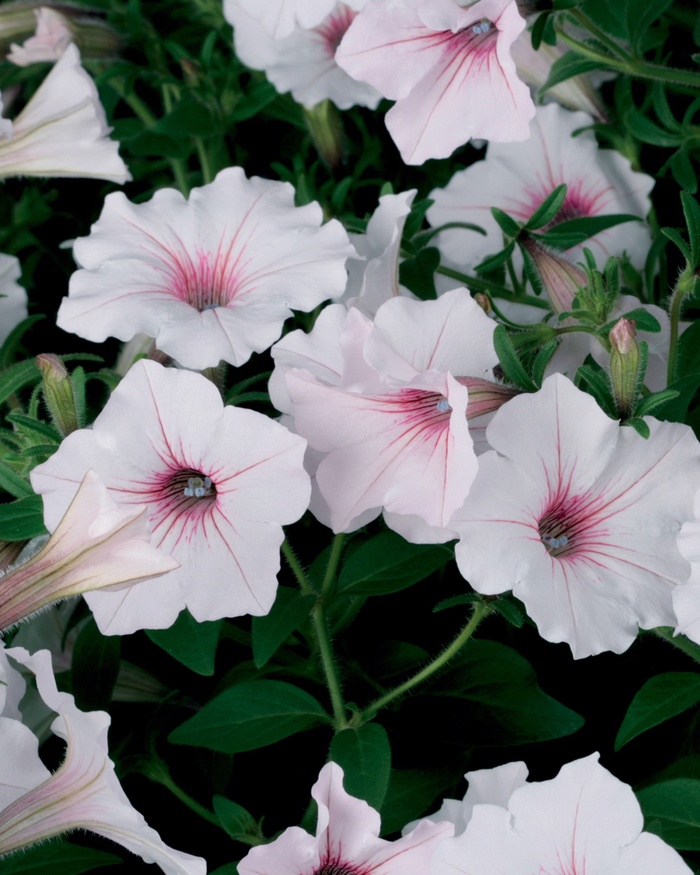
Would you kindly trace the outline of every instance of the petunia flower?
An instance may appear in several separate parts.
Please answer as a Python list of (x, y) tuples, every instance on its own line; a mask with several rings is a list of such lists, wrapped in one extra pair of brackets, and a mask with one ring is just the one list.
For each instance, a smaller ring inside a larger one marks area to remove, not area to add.
[[(338, 344), (342, 360), (328, 354), (334, 344), (312, 344), (300, 337), (294, 354), (305, 357), (310, 369), (287, 368), (286, 384), (296, 431), (308, 439), (310, 447), (324, 455), (316, 471), (316, 483), (330, 511), (329, 522), (334, 531), (352, 531), (384, 511), (385, 522), (411, 541), (444, 541), (454, 537), (448, 521), (464, 500), (476, 471), (476, 457), (467, 419), (470, 380), (489, 380), (497, 360), (492, 344), (493, 324), (464, 288), (447, 294), (436, 301), (415, 301), (396, 296), (379, 307), (373, 324), (356, 309), (350, 309)], [(341, 323), (329, 318), (329, 326), (337, 331)], [(286, 357), (288, 367), (295, 358)], [(273, 397), (284, 400), (275, 390)]]
[(102, 214), (88, 237), (77, 239), (73, 250), (80, 268), (71, 278), (68, 297), (61, 304), (57, 321), (60, 328), (99, 343), (111, 335), (127, 342), (141, 332), (155, 338), (159, 348), (186, 368), (199, 369), (217, 365), (221, 359), (239, 367), (255, 352), (265, 351), (279, 336), (292, 309), (310, 311), (326, 299), (342, 295), (346, 279), (344, 260), (354, 252), (340, 223), (334, 219), (322, 226), (322, 209), (316, 202), (295, 208), (292, 185), (254, 177), (248, 180), (241, 168), (229, 168), (219, 173), (213, 183), (191, 191), (189, 202), (175, 189), (160, 189), (148, 203), (131, 204), (122, 193), (108, 194)]
[(667, 875), (691, 875), (691, 871), (677, 852), (655, 835), (643, 831), (643, 815), (631, 787), (620, 781), (598, 763), (598, 753), (564, 765), (553, 780), (525, 784), (514, 790), (506, 804), (476, 804), (465, 832), (440, 844), (433, 858), (432, 875), (553, 875), (638, 875), (643, 872)]
[(318, 808), (316, 837), (297, 827), (289, 828), (270, 844), (252, 848), (238, 865), (239, 875), (425, 875), (429, 870), (431, 857), (438, 843), (453, 833), (452, 824), (424, 821), (409, 834), (393, 842), (379, 839), (380, 815), (366, 803), (348, 794), (343, 787), (343, 770), (332, 761), (324, 766), (311, 792)]
[(510, 46), (526, 26), (514, 0), (481, 0), (466, 7), (455, 0), (370, 0), (350, 26), (336, 53), (336, 62), (352, 76), (373, 86), (384, 96), (397, 102), (387, 114), (386, 125), (406, 164), (420, 164), (430, 158), (444, 158), (472, 138), (483, 138), (500, 142), (522, 141), (529, 136), (529, 122), (536, 111), (528, 87), (518, 79), (514, 63), (510, 56)]
[(147, 505), (153, 543), (179, 561), (181, 568), (162, 579), (116, 591), (104, 591), (88, 596), (88, 602), (104, 634), (123, 634), (141, 628), (168, 628), (185, 606), (199, 621), (246, 614), (267, 614), (274, 600), (280, 563), (279, 548), (284, 538), (282, 525), (296, 521), (308, 507), (309, 479), (303, 468), (304, 440), (265, 416), (242, 408), (224, 407), (217, 389), (203, 376), (141, 360), (135, 364), (115, 390), (91, 429), (81, 429), (68, 436), (49, 460), (32, 471), (32, 486), (43, 496), (46, 526), (52, 530), (88, 466), (96, 469), (118, 505)]
[(25, 40), (22, 46), (13, 43), (10, 52), (7, 56), (7, 60), (19, 66), (27, 66), (33, 63), (58, 60), (73, 40), (73, 34), (64, 15), (60, 12), (50, 7), (40, 7), (34, 10), (36, 17), (36, 30), (34, 35)]
[(539, 393), (518, 396), (500, 409), (487, 429), (487, 440), (495, 451), (480, 456), (478, 473), (465, 502), (449, 523), (461, 535), (456, 550), (457, 566), (475, 590), (489, 595), (511, 590), (523, 603), (545, 640), (568, 643), (576, 659), (604, 651), (623, 652), (633, 643), (638, 629), (675, 624), (671, 594), (688, 579), (689, 566), (675, 544), (682, 523), (693, 518), (693, 499), (700, 483), (700, 445), (688, 426), (647, 418), (651, 436), (645, 440), (635, 431), (607, 418), (592, 397), (575, 388), (565, 377), (557, 374), (546, 379)]
[(335, 3), (323, 20), (310, 29), (297, 25), (291, 33), (283, 38), (277, 39), (267, 33), (262, 23), (254, 18), (244, 7), (242, 0), (224, 0), (224, 15), (234, 28), (235, 51), (239, 58), (252, 69), (264, 70), (269, 80), (280, 93), (290, 92), (298, 103), (310, 108), (325, 100), (330, 100), (341, 110), (357, 105), (375, 109), (381, 98), (379, 92), (369, 85), (353, 79), (335, 61), (336, 49), (355, 16), (367, 0), (350, 0)]
[(0, 178), (19, 176), (46, 177), (79, 177), (109, 180), (121, 184), (132, 178), (118, 152), (118, 144), (108, 138), (109, 130), (94, 82), (80, 65), (80, 54), (75, 45), (69, 45), (20, 114), (11, 122), (0, 118)]
[(145, 507), (120, 508), (112, 499), (94, 471), (87, 470), (77, 491), (48, 541), (35, 555), (0, 576), (0, 629), (6, 629), (55, 601), (108, 587), (120, 586), (160, 576), (177, 568), (179, 564), (166, 554), (151, 546)]
[[(438, 245), (447, 263), (462, 268), (473, 266), (502, 247), (503, 234), (490, 212), (493, 206), (521, 221), (527, 220), (553, 190), (562, 184), (567, 184), (567, 196), (553, 224), (572, 219), (622, 213), (646, 217), (651, 207), (649, 195), (655, 181), (648, 175), (633, 171), (628, 160), (614, 150), (600, 149), (592, 132), (586, 129), (574, 137), (574, 131), (589, 127), (594, 120), (584, 112), (570, 112), (554, 103), (537, 109), (530, 139), (525, 143), (516, 145), (493, 143), (488, 146), (486, 158), (455, 174), (444, 189), (435, 189), (429, 196), (434, 202), (426, 215), (433, 227), (456, 221), (477, 224), (487, 231), (487, 237), (464, 230), (447, 229), (439, 234)], [(601, 265), (609, 255), (622, 255), (625, 250), (634, 265), (643, 266), (652, 239), (644, 222), (629, 222), (609, 229), (590, 238), (581, 246), (567, 250), (568, 257), (575, 262), (582, 259), (582, 246), (589, 247)]]
[[(204, 860), (168, 847), (130, 803), (114, 772), (114, 764), (108, 757), (107, 736), (110, 716), (102, 711), (85, 713), (76, 708), (73, 696), (58, 691), (52, 672), (50, 652), (42, 650), (32, 656), (21, 647), (0, 652), (0, 688), (7, 684), (13, 698), (0, 713), (0, 740), (4, 750), (12, 750), (12, 756), (3, 756), (0, 766), (0, 857), (77, 828), (88, 830), (114, 841), (149, 863), (155, 863), (168, 875), (204, 875), (207, 866)], [(52, 726), (53, 733), (66, 742), (65, 756), (58, 770), (51, 774), (39, 758), (37, 737), (20, 721), (17, 695), (24, 691), (24, 682), (7, 657), (35, 675), (39, 693), (45, 704), (57, 714)]]

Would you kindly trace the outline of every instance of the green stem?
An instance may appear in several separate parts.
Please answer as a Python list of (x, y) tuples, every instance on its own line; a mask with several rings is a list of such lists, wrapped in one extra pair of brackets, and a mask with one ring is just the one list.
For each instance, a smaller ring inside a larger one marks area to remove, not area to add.
[(521, 303), (549, 310), (549, 305), (540, 298), (528, 295), (516, 295), (512, 290), (498, 284), (459, 272), (446, 267), (441, 266), (437, 268), (437, 273), (457, 280), (467, 286), (473, 291), (486, 292), (516, 303)]
[(700, 646), (683, 635), (678, 635), (674, 636), (672, 627), (658, 627), (652, 630), (653, 634), (671, 644), (678, 649), (682, 651), (696, 662), (700, 664)]
[(206, 185), (210, 183), (214, 180), (214, 175), (208, 153), (205, 144), (201, 138), (195, 138), (195, 143), (202, 172), (203, 180)]
[(222, 826), (215, 814), (191, 797), (174, 782), (164, 764), (158, 761), (150, 761), (145, 767), (144, 771), (148, 778), (164, 786), (188, 808), (210, 823), (220, 828)]
[(349, 726), (346, 716), (346, 710), (336, 666), (325, 613), (325, 599), (321, 595), (312, 610), (311, 615), (319, 647), (322, 664), (331, 701), (334, 719), (334, 728), (337, 733)]
[(338, 533), (334, 538), (332, 545), (327, 567), (322, 584), (321, 592), (322, 596), (327, 596), (334, 582), (337, 569), (342, 553), (345, 537), (345, 533)]
[[(566, 44), (579, 54), (611, 69), (630, 76), (650, 80), (670, 83), (694, 89), (700, 88), (700, 74), (692, 71), (658, 65), (638, 58), (633, 58), (625, 53), (623, 57), (617, 58), (607, 55), (559, 30), (558, 34)], [(613, 43), (616, 47), (616, 53), (621, 54), (621, 48)]]
[(302, 567), (287, 540), (282, 543), (281, 551), (296, 578), (301, 590), (304, 595), (315, 593), (314, 589), (310, 583)]
[(381, 709), (428, 679), (434, 674), (439, 671), (452, 659), (470, 639), (481, 622), (492, 610), (488, 604), (482, 601), (476, 603), (472, 616), (457, 637), (433, 660), (415, 675), (377, 699), (359, 713), (360, 722), (365, 722), (370, 719)]

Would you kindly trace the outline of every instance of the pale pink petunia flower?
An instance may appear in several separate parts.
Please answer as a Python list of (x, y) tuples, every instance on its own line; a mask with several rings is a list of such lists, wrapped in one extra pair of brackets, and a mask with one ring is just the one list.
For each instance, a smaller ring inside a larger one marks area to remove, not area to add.
[(323, 346), (300, 343), (298, 353), (305, 354), (312, 369), (287, 369), (286, 382), (296, 431), (308, 439), (310, 447), (325, 454), (316, 471), (316, 483), (330, 510), (330, 524), (334, 531), (352, 531), (384, 511), (386, 523), (411, 541), (448, 540), (455, 536), (447, 523), (465, 498), (478, 466), (467, 419), (470, 380), (488, 380), (497, 361), (492, 342), (494, 326), (464, 288), (445, 295), (436, 301), (417, 301), (395, 296), (380, 307), (373, 323), (352, 307), (338, 342), (343, 361), (330, 359)]
[(225, 407), (216, 388), (204, 376), (142, 360), (136, 363), (115, 390), (91, 429), (81, 429), (69, 435), (50, 459), (32, 471), (32, 485), (43, 498), (46, 526), (52, 531), (87, 467), (96, 469), (118, 505), (147, 505), (153, 543), (179, 561), (181, 568), (160, 579), (118, 590), (89, 594), (87, 600), (104, 634), (124, 634), (142, 628), (168, 628), (185, 606), (198, 621), (245, 614), (266, 615), (274, 601), (280, 564), (279, 548), (284, 538), (282, 525), (296, 521), (308, 507), (310, 485), (302, 464), (306, 442), (266, 416), (241, 408)]
[(241, 6), (249, 15), (258, 20), (266, 32), (275, 39), (282, 39), (288, 36), (297, 28), (310, 29), (320, 24), (335, 5), (336, 0), (238, 0)]
[(477, 804), (465, 832), (440, 844), (433, 858), (431, 875), (578, 875), (638, 875), (644, 873), (671, 875), (691, 875), (691, 871), (676, 851), (655, 835), (643, 831), (644, 819), (638, 802), (631, 788), (616, 778), (598, 763), (598, 753), (564, 765), (556, 777), (548, 781), (527, 783), (514, 790), (507, 804)]
[(238, 865), (239, 875), (424, 875), (429, 869), (431, 856), (439, 842), (453, 834), (452, 824), (424, 821), (409, 834), (393, 842), (380, 839), (380, 815), (364, 801), (349, 795), (343, 788), (343, 770), (332, 761), (323, 767), (311, 792), (318, 808), (317, 830), (315, 837), (297, 827), (288, 828), (273, 842), (253, 848)]
[(386, 115), (387, 127), (406, 164), (420, 164), (430, 158), (445, 158), (471, 138), (483, 138), (500, 142), (522, 141), (529, 136), (529, 123), (535, 111), (528, 87), (518, 78), (509, 47), (526, 26), (514, 0), (481, 0), (466, 7), (455, 0), (370, 0), (357, 16), (338, 48), (336, 60), (350, 75), (375, 87), (386, 97), (397, 102)]
[(461, 535), (455, 554), (460, 571), (476, 591), (491, 595), (510, 590), (522, 601), (545, 640), (568, 643), (576, 659), (605, 651), (623, 652), (634, 642), (638, 627), (646, 629), (675, 624), (671, 594), (687, 580), (690, 568), (676, 546), (676, 538), (683, 522), (693, 518), (693, 499), (700, 483), (700, 445), (689, 427), (647, 418), (652, 435), (646, 440), (631, 428), (609, 419), (590, 396), (575, 388), (566, 378), (558, 374), (547, 378), (539, 392), (515, 398), (499, 410), (487, 430), (487, 439), (495, 451), (480, 456), (478, 473), (465, 503), (449, 523)]
[(686, 584), (673, 591), (673, 605), (675, 614), (677, 618), (676, 627), (676, 634), (682, 633), (696, 643), (700, 643), (700, 488), (695, 496), (694, 505), (694, 516), (683, 525), (678, 537), (678, 548), (681, 553), (690, 564), (690, 575)]
[[(84, 829), (112, 840), (148, 862), (157, 864), (166, 875), (206, 875), (206, 861), (168, 847), (129, 801), (114, 772), (114, 764), (108, 757), (107, 736), (110, 716), (102, 711), (84, 713), (77, 708), (72, 695), (57, 690), (52, 671), (50, 651), (42, 650), (32, 656), (21, 647), (0, 652), (0, 688), (7, 684), (13, 697), (0, 712), (0, 739), (3, 749), (12, 751), (12, 755), (0, 759), (0, 857), (31, 845), (76, 829)], [(8, 657), (35, 676), (39, 694), (46, 706), (57, 714), (51, 726), (54, 734), (66, 742), (65, 756), (58, 770), (51, 774), (39, 758), (37, 737), (22, 723), (16, 696), (24, 691), (25, 682)]]
[[(486, 237), (468, 230), (448, 229), (438, 234), (438, 245), (446, 263), (462, 270), (473, 266), (503, 247), (503, 233), (491, 214), (492, 206), (501, 209), (518, 221), (526, 221), (553, 190), (563, 183), (567, 185), (566, 199), (553, 224), (577, 218), (626, 213), (645, 218), (652, 206), (648, 196), (655, 182), (650, 176), (633, 171), (628, 160), (617, 152), (599, 148), (592, 132), (587, 129), (573, 138), (573, 131), (591, 126), (593, 119), (584, 112), (570, 112), (554, 103), (537, 109), (530, 139), (524, 144), (489, 144), (485, 159), (455, 174), (445, 188), (432, 191), (429, 197), (435, 201), (426, 216), (433, 227), (456, 221), (480, 225), (487, 233)], [(622, 255), (625, 250), (634, 265), (644, 265), (651, 241), (649, 229), (644, 222), (627, 222), (600, 233), (566, 252), (574, 263), (582, 258), (583, 247), (589, 248), (601, 265), (611, 255)]]
[(0, 178), (19, 176), (46, 177), (79, 177), (109, 180), (121, 184), (131, 179), (131, 175), (118, 153), (118, 144), (108, 138), (110, 132), (95, 84), (80, 63), (80, 53), (73, 43), (65, 50), (20, 114), (11, 122), (0, 118)]
[(294, 190), (290, 184), (253, 177), (248, 180), (241, 168), (227, 168), (210, 184), (192, 191), (188, 201), (175, 189), (160, 189), (149, 202), (133, 205), (119, 192), (107, 196), (101, 218), (93, 225), (90, 236), (76, 240), (73, 252), (81, 268), (71, 278), (68, 297), (60, 305), (57, 322), (60, 328), (99, 343), (111, 335), (125, 341), (142, 332), (155, 338), (158, 348), (187, 368), (200, 369), (217, 365), (222, 360), (240, 367), (255, 352), (265, 351), (280, 335), (284, 321), (294, 309), (309, 312), (325, 300), (342, 294), (346, 279), (344, 261), (353, 251), (342, 225), (334, 219), (322, 226), (323, 216), (319, 203), (294, 207)]
[(35, 34), (27, 39), (21, 46), (13, 43), (6, 59), (18, 66), (26, 66), (39, 62), (53, 62), (59, 59), (73, 40), (73, 33), (68, 25), (68, 21), (62, 13), (50, 7), (40, 7), (34, 10), (37, 24)]
[(261, 23), (245, 10), (241, 0), (225, 0), (224, 15), (234, 28), (235, 51), (239, 58), (252, 69), (264, 70), (269, 80), (280, 93), (290, 92), (297, 102), (310, 108), (325, 100), (330, 100), (341, 110), (357, 105), (375, 109), (381, 98), (379, 92), (366, 83), (359, 82), (348, 75), (335, 61), (335, 50), (356, 15), (356, 10), (362, 7), (367, 0), (348, 0), (336, 3), (321, 22), (309, 29), (298, 26), (286, 37), (278, 40), (268, 34)]

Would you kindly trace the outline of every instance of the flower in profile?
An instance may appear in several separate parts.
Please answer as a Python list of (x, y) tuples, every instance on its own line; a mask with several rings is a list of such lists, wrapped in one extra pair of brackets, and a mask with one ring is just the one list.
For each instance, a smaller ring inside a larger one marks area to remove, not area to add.
[(347, 109), (356, 104), (374, 109), (381, 98), (379, 92), (369, 85), (353, 79), (335, 61), (336, 49), (359, 9), (367, 0), (349, 0), (335, 3), (324, 19), (310, 29), (298, 26), (287, 36), (278, 40), (268, 34), (263, 25), (245, 9), (241, 0), (225, 0), (224, 15), (234, 27), (235, 50), (240, 59), (252, 69), (264, 70), (269, 80), (280, 93), (290, 92), (296, 101), (310, 108), (325, 100), (331, 100), (339, 109)]
[(646, 441), (634, 430), (609, 419), (591, 398), (559, 374), (547, 378), (539, 392), (514, 398), (497, 413), (487, 430), (487, 439), (496, 452), (488, 452), (479, 458), (479, 471), (464, 504), (449, 523), (461, 536), (455, 554), (460, 571), (476, 591), (493, 595), (510, 589), (521, 599), (545, 640), (568, 643), (576, 659), (605, 651), (622, 652), (633, 643), (638, 629), (675, 624), (671, 594), (688, 579), (689, 565), (679, 551), (675, 541), (682, 524), (693, 517), (693, 500), (700, 481), (700, 445), (689, 427), (647, 418), (651, 434)]
[(564, 765), (554, 780), (526, 783), (515, 789), (506, 804), (476, 804), (465, 832), (440, 844), (433, 858), (432, 875), (530, 875), (537, 873), (556, 875), (637, 875), (643, 872), (671, 875), (691, 875), (691, 871), (677, 852), (655, 835), (643, 831), (643, 815), (632, 789), (599, 764), (597, 753)]
[[(53, 677), (50, 651), (42, 650), (31, 656), (23, 647), (0, 652), (0, 689), (6, 685), (9, 693), (0, 712), (0, 739), (4, 749), (12, 751), (12, 756), (5, 756), (0, 774), (0, 857), (71, 830), (84, 829), (112, 840), (150, 863), (155, 863), (168, 875), (206, 875), (206, 864), (203, 859), (169, 848), (131, 805), (114, 772), (114, 764), (108, 757), (107, 734), (110, 716), (102, 711), (84, 713), (77, 708), (72, 695), (58, 691)], [(39, 757), (36, 737), (22, 722), (17, 706), (24, 689), (24, 681), (10, 659), (34, 674), (41, 699), (57, 715), (52, 724), (53, 733), (66, 742), (65, 756), (58, 770), (51, 774)]]
[(284, 538), (282, 525), (296, 521), (307, 510), (310, 481), (303, 467), (304, 440), (264, 415), (241, 408), (225, 407), (215, 386), (202, 375), (142, 360), (136, 363), (115, 390), (91, 429), (81, 429), (68, 436), (49, 460), (32, 471), (32, 485), (43, 498), (46, 528), (53, 530), (87, 468), (95, 468), (118, 505), (147, 505), (153, 544), (170, 554), (182, 567), (163, 578), (113, 591), (103, 590), (88, 597), (88, 602), (104, 634), (124, 634), (142, 628), (168, 628), (185, 606), (198, 621), (248, 614), (267, 614), (274, 600), (280, 563), (279, 548)]
[(0, 253), (0, 344), (2, 344), (15, 326), (27, 317), (27, 294), (23, 287), (17, 282), (21, 273), (19, 262), (16, 257)]
[(165, 553), (151, 546), (145, 507), (120, 508), (112, 499), (94, 471), (86, 472), (75, 495), (48, 542), (27, 561), (7, 571), (0, 579), (0, 629), (6, 629), (55, 601), (109, 587), (119, 586), (160, 576), (177, 568), (179, 564)]
[(118, 144), (108, 138), (109, 130), (95, 84), (80, 64), (80, 54), (75, 45), (69, 45), (20, 114), (11, 122), (3, 119), (0, 128), (0, 178), (16, 176), (51, 177), (79, 177), (109, 180), (121, 184), (132, 178), (118, 152)]
[(238, 865), (239, 875), (361, 875), (423, 875), (430, 870), (430, 861), (436, 846), (453, 832), (452, 824), (423, 821), (409, 834), (393, 842), (379, 839), (380, 815), (365, 802), (347, 794), (343, 787), (343, 770), (332, 761), (324, 766), (311, 792), (318, 808), (316, 837), (297, 827), (288, 828), (273, 842), (253, 848)]
[(384, 96), (397, 102), (387, 114), (386, 125), (405, 162), (418, 165), (430, 158), (443, 158), (472, 138), (483, 138), (500, 142), (522, 141), (529, 136), (529, 122), (536, 111), (528, 87), (518, 78), (509, 48), (526, 25), (514, 0), (481, 0), (466, 7), (455, 0), (406, 0), (402, 4), (389, 0), (370, 0), (357, 15), (338, 48), (336, 60), (350, 75), (375, 87)]
[(254, 177), (248, 180), (240, 167), (223, 170), (211, 184), (193, 190), (188, 201), (175, 189), (160, 189), (149, 202), (134, 205), (120, 191), (107, 196), (102, 214), (87, 237), (78, 239), (73, 250), (80, 268), (71, 278), (68, 297), (61, 304), (57, 321), (60, 328), (99, 343), (111, 335), (127, 342), (141, 332), (155, 338), (159, 348), (186, 368), (199, 369), (217, 365), (221, 359), (239, 367), (255, 352), (264, 351), (277, 339), (292, 309), (309, 311), (328, 298), (342, 295), (346, 279), (344, 261), (353, 251), (342, 225), (334, 219), (322, 226), (322, 209), (316, 202), (295, 208), (292, 185)]
[[(355, 308), (350, 309), (338, 343), (342, 361), (327, 354), (329, 344), (302, 342), (295, 343), (297, 359), (306, 356), (305, 370), (289, 367), (294, 357), (286, 356), (286, 385), (291, 404), (295, 430), (308, 439), (310, 447), (324, 455), (316, 471), (316, 483), (330, 511), (330, 524), (335, 532), (352, 531), (383, 512), (387, 524), (412, 542), (445, 541), (455, 537), (448, 521), (464, 500), (478, 465), (467, 420), (471, 381), (486, 382), (498, 360), (492, 342), (494, 325), (465, 289), (457, 289), (434, 301), (416, 301), (403, 297), (394, 297), (379, 308), (373, 324)], [(328, 320), (328, 328), (337, 330), (343, 321)]]
[[(434, 202), (426, 214), (433, 227), (456, 221), (477, 224), (487, 232), (486, 237), (468, 231), (449, 229), (439, 233), (438, 245), (448, 264), (463, 267), (472, 266), (502, 247), (503, 234), (490, 211), (496, 206), (521, 222), (527, 220), (553, 190), (563, 183), (567, 185), (566, 199), (553, 224), (572, 219), (622, 213), (646, 217), (651, 207), (649, 195), (655, 181), (648, 175), (633, 171), (628, 160), (614, 150), (599, 149), (593, 132), (586, 130), (574, 137), (574, 131), (591, 126), (593, 119), (584, 112), (570, 112), (554, 103), (537, 109), (530, 139), (522, 144), (493, 143), (488, 146), (486, 158), (455, 174), (444, 189), (435, 189), (429, 196)], [(580, 246), (566, 251), (573, 263), (581, 259), (583, 246), (589, 247), (601, 265), (610, 255), (622, 255), (625, 250), (633, 264), (641, 267), (646, 259), (651, 239), (647, 225), (641, 222), (629, 222), (596, 234)]]

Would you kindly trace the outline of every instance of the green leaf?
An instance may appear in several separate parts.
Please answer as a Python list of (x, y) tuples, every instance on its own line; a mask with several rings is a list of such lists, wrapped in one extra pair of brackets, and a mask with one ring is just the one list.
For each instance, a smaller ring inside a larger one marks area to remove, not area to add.
[(46, 317), (40, 313), (36, 315), (30, 316), (18, 323), (7, 336), (0, 349), (0, 368), (6, 368), (9, 366), (22, 338), (29, 328)]
[(694, 197), (686, 191), (682, 191), (680, 195), (691, 248), (693, 267), (697, 266), (700, 259), (700, 207)]
[(258, 824), (249, 812), (242, 806), (220, 795), (214, 795), (213, 804), (214, 811), (224, 829), (231, 838), (238, 841), (245, 841), (252, 837), (259, 836), (260, 832)]
[(700, 780), (679, 778), (665, 781), (643, 789), (636, 794), (645, 817), (645, 829), (654, 833), (677, 850), (692, 851), (700, 851)]
[(641, 41), (653, 23), (661, 17), (674, 0), (635, 0), (627, 4), (626, 15), (626, 23), (631, 43), (634, 49), (638, 51), (642, 50)]
[(176, 728), (169, 736), (171, 743), (203, 747), (229, 754), (262, 748), (323, 723), (332, 723), (331, 718), (315, 698), (301, 689), (285, 682), (270, 680), (254, 680), (239, 683), (231, 686), (208, 703), (194, 716)]
[(625, 123), (631, 134), (642, 142), (664, 148), (675, 148), (681, 146), (686, 134), (670, 132), (653, 122), (636, 108), (628, 111), (625, 115)]
[(661, 233), (672, 242), (674, 243), (689, 264), (692, 264), (692, 252), (685, 240), (684, 240), (676, 229), (668, 228), (661, 228)]
[(434, 247), (425, 247), (415, 257), (407, 259), (399, 265), (399, 282), (423, 300), (432, 299), (437, 297), (435, 286), (435, 274), (440, 262), (440, 254), (438, 249)]
[(394, 532), (388, 531), (376, 535), (353, 552), (342, 567), (338, 581), (338, 590), (348, 595), (382, 595), (399, 591), (418, 583), (446, 565), (452, 558), (452, 550), (444, 545), (419, 545), (409, 543)]
[(561, 208), (565, 200), (567, 192), (567, 188), (566, 184), (562, 184), (553, 190), (545, 199), (530, 217), (524, 227), (529, 230), (535, 230), (544, 226), (552, 221)]
[(0, 403), (4, 402), (11, 396), (26, 386), (38, 383), (42, 375), (33, 359), (19, 362), (7, 368), (0, 373)]
[(0, 505), (0, 541), (15, 541), (26, 540), (45, 533), (47, 531), (43, 521), (43, 503), (41, 497), (37, 495), (31, 495), (6, 504)]
[[(446, 688), (445, 694), (440, 693), (438, 698), (432, 696), (431, 710), (435, 711), (435, 720), (447, 721), (444, 730), (448, 738), (458, 739), (462, 747), (474, 744), (486, 746), (515, 745), (549, 740), (572, 734), (583, 726), (585, 719), (548, 695), (538, 686), (535, 673), (529, 662), (509, 647), (496, 642), (485, 640), (471, 640), (468, 645), (458, 667), (442, 676), (441, 682)], [(444, 716), (439, 706), (440, 702), (448, 706)]]
[(506, 213), (497, 208), (493, 207), (491, 210), (492, 215), (505, 235), (509, 237), (516, 237), (520, 231), (520, 225)]
[(690, 192), (696, 193), (698, 185), (696, 169), (696, 165), (687, 148), (680, 148), (670, 159), (669, 164), (674, 178), (679, 185)]
[(561, 249), (567, 249), (580, 244), (599, 233), (617, 225), (632, 221), (638, 222), (643, 220), (638, 216), (627, 214), (613, 214), (597, 216), (576, 218), (559, 223), (543, 234), (532, 235), (546, 244)]
[(623, 421), (622, 425), (634, 428), (642, 438), (647, 439), (650, 437), (650, 428), (644, 419), (634, 416)]
[(266, 616), (252, 618), (252, 644), (254, 661), (257, 668), (263, 667), (289, 636), (293, 632), (308, 618), (316, 599), (312, 594), (303, 595), (290, 588), (279, 587), (273, 607)]
[(406, 770), (392, 769), (387, 794), (381, 811), (382, 827), (382, 835), (400, 831), (407, 823), (424, 815), (436, 798), (453, 780), (453, 776), (436, 771)]
[[(658, 333), (662, 330), (659, 321), (650, 313), (642, 307), (622, 313), (622, 316), (626, 319), (634, 321), (636, 330), (652, 333)], [(620, 317), (618, 317), (606, 325), (602, 330), (611, 330), (617, 323)]]
[(700, 701), (700, 675), (692, 672), (668, 672), (654, 677), (647, 681), (635, 695), (626, 713), (615, 740), (615, 750), (618, 750), (639, 735), (688, 709)]
[(28, 481), (3, 460), (0, 460), (0, 488), (17, 498), (22, 498), (35, 495)]
[(171, 112), (154, 125), (151, 130), (164, 135), (175, 138), (191, 136), (203, 138), (207, 138), (217, 133), (218, 126), (209, 109), (199, 100), (192, 97), (185, 97), (176, 104)]
[(497, 269), (506, 263), (513, 253), (515, 246), (515, 242), (511, 241), (506, 247), (499, 252), (493, 255), (488, 257), (474, 268), (475, 272), (482, 273), (487, 273)]
[(79, 846), (63, 840), (59, 840), (30, 847), (2, 860), (2, 875), (63, 875), (80, 875), (98, 867), (115, 865), (124, 862), (121, 858), (107, 852)]
[[(658, 408), (666, 405), (678, 399), (681, 395), (680, 390), (669, 388), (644, 397), (637, 405), (634, 412), (635, 417), (642, 417), (650, 414)], [(694, 381), (697, 388), (698, 382)]]
[(98, 710), (108, 710), (119, 670), (121, 638), (117, 635), (105, 636), (100, 633), (94, 619), (90, 618), (80, 632), (74, 646), (71, 666), (72, 686), (77, 706), (83, 711)]
[(210, 676), (214, 674), (215, 658), (221, 624), (222, 620), (198, 622), (192, 617), (188, 610), (184, 609), (169, 629), (155, 630), (145, 630), (151, 641), (188, 668), (201, 675)]
[(495, 330), (493, 336), (494, 347), (504, 372), (506, 380), (514, 384), (525, 391), (531, 392), (536, 391), (538, 387), (527, 373), (521, 362), (505, 327), (499, 324)]
[(586, 0), (581, 5), (582, 11), (603, 29), (607, 33), (614, 37), (626, 40), (628, 36), (625, 25), (627, 5), (634, 0), (618, 0), (612, 3), (608, 0)]
[(363, 799), (377, 811), (381, 808), (387, 792), (391, 767), (391, 750), (387, 734), (383, 727), (376, 723), (368, 723), (357, 729), (345, 729), (335, 735), (330, 745), (330, 759), (342, 767), (344, 774), (343, 787), (348, 794)]
[(543, 92), (566, 80), (579, 75), (588, 73), (595, 70), (604, 69), (604, 65), (600, 62), (585, 58), (573, 51), (567, 51), (564, 55), (557, 59), (551, 66), (548, 77), (544, 84), (540, 87), (540, 92)]

